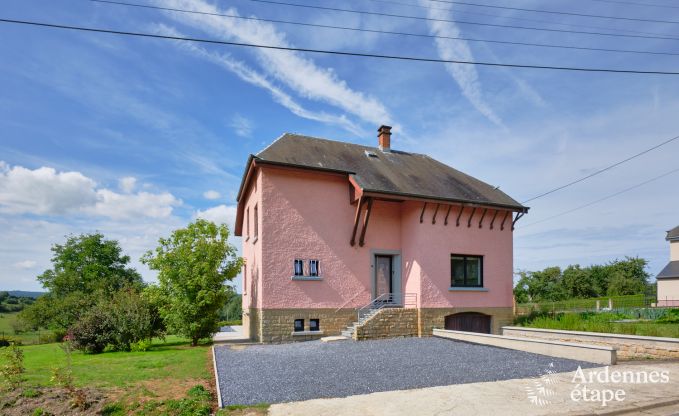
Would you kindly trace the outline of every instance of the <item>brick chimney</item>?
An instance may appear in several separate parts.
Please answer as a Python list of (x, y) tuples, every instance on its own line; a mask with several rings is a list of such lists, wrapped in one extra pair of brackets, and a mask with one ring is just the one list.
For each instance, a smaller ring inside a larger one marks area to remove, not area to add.
[(378, 145), (381, 150), (386, 152), (390, 152), (390, 149), (391, 126), (382, 125), (378, 130)]

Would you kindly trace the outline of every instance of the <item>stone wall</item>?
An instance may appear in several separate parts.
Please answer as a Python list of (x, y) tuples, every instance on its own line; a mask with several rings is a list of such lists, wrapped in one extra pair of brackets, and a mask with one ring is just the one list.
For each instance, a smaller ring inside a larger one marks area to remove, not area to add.
[[(251, 332), (250, 337), (253, 341), (267, 343), (275, 343), (301, 341), (317, 339), (323, 336), (338, 335), (347, 327), (357, 320), (356, 311), (352, 307), (338, 310), (321, 308), (318, 309), (252, 309), (248, 310)], [(293, 334), (295, 319), (305, 319), (305, 332), (301, 334)], [(308, 333), (310, 319), (320, 319), (320, 331), (316, 333)]]
[[(250, 337), (254, 342), (273, 343), (300, 341), (317, 339), (323, 336), (337, 335), (358, 319), (354, 308), (345, 308), (338, 310), (330, 308), (306, 309), (253, 309), (247, 310), (242, 323), (250, 329)], [(425, 308), (421, 309), (411, 308), (385, 308), (356, 331), (355, 335), (356, 339), (382, 338), (406, 336), (431, 336), (434, 328), (445, 329), (445, 316), (462, 312), (478, 312), (491, 316), (491, 333), (499, 334), (503, 326), (512, 324), (513, 318), (512, 308)], [(293, 334), (294, 319), (305, 319), (305, 330), (308, 330), (310, 319), (320, 319), (320, 331), (316, 333)]]
[(586, 332), (517, 327), (506, 327), (502, 329), (504, 335), (553, 340), (557, 341), (609, 346), (617, 349), (617, 355), (619, 359), (661, 358), (679, 358), (679, 339), (630, 335)]
[(353, 337), (356, 340), (412, 336), (418, 336), (418, 310), (414, 308), (384, 308), (362, 325), (357, 327)]
[(458, 308), (420, 308), (421, 336), (432, 336), (433, 328), (445, 329), (445, 318), (446, 316), (463, 312), (477, 312), (491, 316), (491, 333), (496, 334), (500, 334), (503, 326), (511, 325), (514, 319), (513, 308), (509, 307), (484, 307), (478, 308), (464, 307)]

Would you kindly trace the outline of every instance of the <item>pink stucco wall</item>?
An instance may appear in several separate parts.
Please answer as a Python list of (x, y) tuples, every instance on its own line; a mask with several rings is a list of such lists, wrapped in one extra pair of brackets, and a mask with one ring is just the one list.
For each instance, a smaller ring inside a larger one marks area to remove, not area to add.
[[(251, 186), (244, 195), (245, 204), (244, 212), (246, 217), (244, 220), (242, 242), (243, 242), (242, 253), (245, 263), (243, 267), (248, 270), (243, 273), (243, 292), (242, 303), (244, 311), (245, 309), (261, 307), (262, 303), (261, 279), (262, 273), (261, 267), (262, 251), (262, 245), (254, 237), (254, 207), (257, 206), (260, 218), (262, 211), (262, 198), (261, 187), (262, 177), (261, 172), (257, 172)], [(261, 225), (260, 223), (259, 236), (261, 240)]]
[[(421, 307), (512, 307), (512, 289), (513, 263), (511, 226), (506, 223), (504, 230), (500, 230), (501, 215), (497, 217), (492, 231), (489, 227), (493, 211), (489, 210), (490, 215), (486, 215), (482, 228), (477, 227), (482, 214), (478, 208), (469, 228), (467, 224), (472, 209), (465, 209), (458, 228), (454, 223), (460, 207), (456, 206), (451, 210), (448, 226), (444, 225), (444, 219), (447, 209), (439, 209), (436, 224), (431, 224), (436, 204), (429, 204), (425, 212), (423, 224), (418, 221), (422, 210), (422, 202), (411, 202), (402, 203), (402, 224), (403, 258), (406, 280), (406, 291), (417, 293)], [(483, 256), (483, 283), (485, 291), (450, 291), (450, 257), (452, 253)]]
[[(364, 247), (349, 245), (356, 206), (349, 203), (349, 183), (344, 176), (304, 171), (297, 171), (265, 166), (258, 168), (257, 187), (247, 195), (246, 203), (252, 218), (254, 204), (258, 203), (260, 216), (259, 239), (254, 243), (252, 236), (247, 242), (244, 224), (243, 254), (247, 261), (248, 275), (243, 302), (244, 308), (325, 308), (358, 307), (370, 302), (372, 289), (371, 259), (375, 251), (400, 251), (402, 278), (401, 289), (403, 293), (416, 293), (420, 307), (487, 307), (512, 305), (512, 234), (509, 223), (500, 231), (501, 213), (496, 220), (494, 230), (489, 229), (492, 211), (485, 217), (483, 229), (478, 227), (479, 209), (471, 227), (467, 227), (468, 211), (463, 214), (460, 227), (455, 226), (456, 206), (451, 213), (448, 226), (443, 225), (446, 208), (439, 209), (436, 225), (431, 223), (434, 206), (429, 203), (423, 224), (419, 222), (423, 202), (400, 202), (374, 201)], [(489, 290), (481, 292), (466, 292), (450, 291), (450, 253), (484, 255), (484, 287)], [(322, 281), (301, 281), (291, 280), (295, 258), (320, 260)], [(250, 233), (254, 227), (251, 218)]]
[[(345, 177), (334, 175), (292, 171), (273, 168), (264, 168), (262, 194), (266, 214), (262, 219), (262, 247), (266, 255), (263, 259), (262, 276), (262, 308), (323, 308), (354, 307), (364, 305), (370, 301), (371, 284), (370, 249), (398, 250), (400, 246), (400, 204), (388, 202), (374, 203), (368, 230), (369, 244), (363, 247), (349, 245), (356, 206), (349, 203), (349, 186)], [(320, 260), (322, 281), (292, 281), (293, 263), (295, 258)]]

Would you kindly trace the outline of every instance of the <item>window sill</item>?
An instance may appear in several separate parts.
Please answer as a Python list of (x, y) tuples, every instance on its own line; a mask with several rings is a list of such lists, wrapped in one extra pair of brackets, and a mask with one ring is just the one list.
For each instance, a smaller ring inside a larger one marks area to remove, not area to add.
[(447, 290), (452, 291), (459, 291), (466, 292), (464, 291), (481, 292), (488, 292), (488, 289), (483, 287), (451, 287)]
[(292, 334), (292, 336), (300, 336), (319, 335), (323, 335), (323, 331), (293, 331)]
[(322, 281), (323, 279), (322, 277), (318, 276), (291, 276), (291, 280), (296, 281)]

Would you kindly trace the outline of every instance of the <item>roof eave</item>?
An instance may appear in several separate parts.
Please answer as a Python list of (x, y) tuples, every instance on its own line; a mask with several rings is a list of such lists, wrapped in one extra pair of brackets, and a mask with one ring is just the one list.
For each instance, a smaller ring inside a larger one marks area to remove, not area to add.
[(486, 201), (477, 201), (453, 198), (449, 198), (426, 195), (413, 194), (394, 191), (386, 191), (370, 189), (363, 189), (364, 195), (370, 195), (375, 196), (379, 195), (398, 196), (409, 199), (418, 200), (430, 200), (473, 206), (484, 206), (510, 210), (518, 212), (527, 213), (530, 208), (519, 204), (520, 205), (503, 204)]

